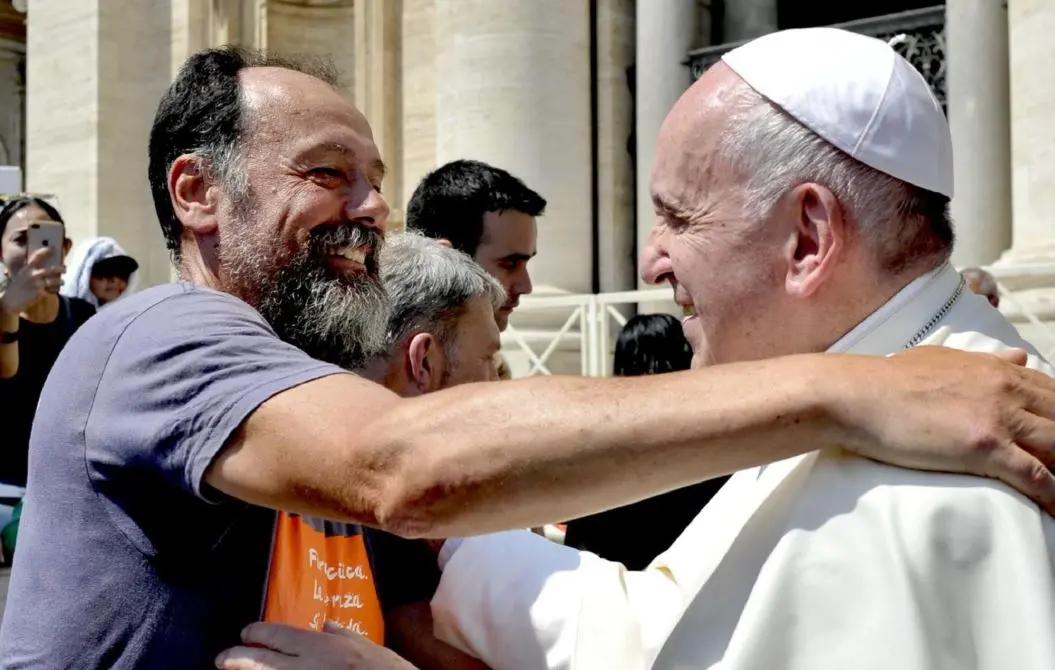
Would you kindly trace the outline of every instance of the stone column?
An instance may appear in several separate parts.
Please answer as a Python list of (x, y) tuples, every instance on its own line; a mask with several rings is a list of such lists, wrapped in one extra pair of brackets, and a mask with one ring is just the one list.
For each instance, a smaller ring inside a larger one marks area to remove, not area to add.
[(690, 50), (697, 46), (700, 12), (696, 3), (683, 0), (638, 0), (636, 19), (636, 113), (635, 126), (636, 148), (636, 177), (637, 249), (638, 257), (645, 247), (654, 221), (654, 213), (649, 190), (650, 177), (656, 140), (663, 121), (673, 105), (692, 83), (691, 71), (684, 63)]
[(400, 129), (401, 125), (399, 71), (400, 65), (402, 0), (356, 0), (354, 5), (355, 13), (355, 102), (371, 124), (374, 138), (382, 157), (391, 167), (383, 183), (383, 192), (391, 207), (389, 227), (401, 227), (403, 219), (402, 212), (401, 176), (396, 167), (400, 154)]
[(71, 3), (64, 0), (37, 0), (28, 17), (27, 44), (27, 189), (56, 195), (74, 241), (103, 234), (114, 237), (140, 262), (142, 286), (168, 281), (170, 268), (146, 179), (148, 133), (157, 104), (172, 75), (171, 40), (172, 15), (169, 4), (128, 0), (99, 0), (89, 3)]
[(950, 206), (958, 237), (952, 261), (959, 267), (991, 264), (1011, 244), (1011, 150), (1007, 7), (1001, 1), (949, 0), (946, 4), (946, 47), (949, 120), (953, 138), (956, 194)]
[(22, 165), (22, 139), (24, 123), (23, 106), (24, 93), (23, 84), (18, 70), (24, 57), (24, 45), (11, 40), (0, 38), (0, 102), (0, 140), (3, 144), (0, 164), (18, 166)]
[(724, 4), (724, 16), (723, 31), (724, 41), (728, 43), (751, 39), (778, 30), (777, 0), (727, 0)]
[(355, 39), (355, 9), (351, 0), (336, 0), (325, 5), (299, 4), (269, 0), (266, 13), (267, 49), (280, 54), (317, 56), (331, 60), (339, 70), (342, 90), (350, 97), (354, 97), (356, 68), (355, 63), (356, 48)]
[[(1051, 327), (1055, 322), (1055, 126), (1052, 122), (1052, 112), (1055, 108), (1055, 79), (1051, 76), (1055, 65), (1055, 5), (1048, 0), (1008, 0), (1010, 63), (1013, 227), (1012, 245), (994, 269), (1002, 281), (1011, 288), (1021, 290), (1014, 296), (1023, 306)], [(1024, 335), (1040, 348), (1041, 352), (1055, 354), (1055, 343), (1051, 335), (1033, 326), (1019, 326)]]
[(549, 200), (548, 212), (539, 222), (539, 257), (531, 264), (538, 293), (549, 288), (579, 293), (592, 291), (591, 147), (589, 3), (564, 0), (436, 0), (437, 76), (436, 122), (438, 164), (460, 158), (476, 158), (510, 171)]
[(404, 212), (406, 204), (421, 179), (437, 166), (436, 85), (437, 80), (436, 51), (437, 46), (435, 20), (436, 0), (403, 0), (401, 47), (402, 72), (401, 111), (401, 160), (398, 168), (401, 174), (402, 196), (400, 203), (390, 201), (393, 206), (399, 206)]
[(597, 167), (598, 205), (599, 288), (603, 292), (632, 290), (636, 285), (635, 233), (633, 213), (634, 191), (632, 158), (633, 104), (628, 76), (635, 57), (634, 0), (598, 0), (596, 21), (597, 79), (597, 111), (598, 163)]

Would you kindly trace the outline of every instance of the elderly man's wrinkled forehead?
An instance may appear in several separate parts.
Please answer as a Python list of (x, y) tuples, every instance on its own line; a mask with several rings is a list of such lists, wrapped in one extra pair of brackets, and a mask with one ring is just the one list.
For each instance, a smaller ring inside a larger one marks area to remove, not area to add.
[(657, 142), (652, 175), (653, 195), (683, 206), (699, 197), (699, 191), (708, 189), (724, 172), (718, 164), (716, 152), (722, 133), (726, 130), (731, 114), (738, 110), (751, 92), (746, 83), (727, 66), (720, 62), (708, 70), (681, 96), (664, 121)]
[(243, 95), (248, 112), (250, 132), (288, 139), (293, 128), (299, 131), (320, 131), (329, 126), (345, 127), (366, 141), (373, 143), (372, 131), (366, 119), (358, 109), (337, 90), (324, 81), (304, 73), (277, 67), (254, 67), (243, 70), (239, 75)]

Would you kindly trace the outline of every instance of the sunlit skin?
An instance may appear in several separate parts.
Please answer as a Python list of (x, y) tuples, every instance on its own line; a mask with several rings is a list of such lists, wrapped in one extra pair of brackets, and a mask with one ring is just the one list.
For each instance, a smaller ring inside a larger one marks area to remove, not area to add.
[(386, 360), (376, 360), (363, 371), (364, 376), (385, 386), (402, 397), (412, 397), (467, 383), (498, 380), (495, 356), (500, 347), (500, 336), (491, 302), (482, 296), (467, 303), (451, 334), (453, 345), (453, 360), (447, 358), (446, 349), (433, 332), (414, 333)]
[(746, 84), (723, 63), (708, 70), (676, 104), (661, 127), (650, 181), (656, 219), (641, 261), (643, 279), (651, 284), (670, 282), (676, 302), (688, 313), (682, 325), (694, 352), (693, 367), (824, 350), (903, 287), (911, 278), (883, 276), (874, 263), (874, 254), (852, 234), (852, 224), (829, 189), (814, 183), (805, 183), (786, 193), (763, 221), (750, 220), (744, 201), (746, 180), (718, 156), (718, 141)]
[(488, 212), (484, 217), (483, 236), (474, 256), (474, 260), (503, 286), (508, 296), (508, 302), (494, 314), (499, 329), (504, 331), (508, 325), (509, 318), (518, 305), (520, 297), (532, 293), (533, 287), (528, 268), (528, 262), (536, 255), (537, 225), (535, 217), (516, 211)]
[[(383, 233), (390, 208), (379, 193), (385, 170), (365, 117), (327, 83), (305, 74), (280, 68), (265, 67), (244, 69), (240, 75), (242, 91), (246, 103), (248, 123), (245, 168), (253, 188), (252, 235), (266, 235), (271, 241), (275, 267), (280, 267), (305, 243), (311, 230), (320, 225), (354, 222)], [(227, 236), (243, 234), (223, 186), (212, 179), (198, 156), (184, 155), (175, 160), (168, 175), (176, 211), (183, 224), (183, 271), (189, 280), (235, 293), (252, 304), (258, 287), (231, 285), (219, 264), (218, 247)], [(326, 259), (332, 271), (352, 276), (364, 272), (363, 264), (337, 256)]]
[[(28, 228), (33, 221), (52, 221), (51, 217), (41, 208), (35, 205), (29, 205), (14, 213), (7, 223), (0, 241), (0, 257), (9, 274), (14, 276), (24, 267), (28, 257)], [(58, 316), (59, 304), (57, 294), (51, 294), (42, 298), (23, 310), (22, 316), (31, 322), (40, 323), (50, 323)], [(71, 246), (71, 241), (66, 238), (62, 251), (64, 263)]]

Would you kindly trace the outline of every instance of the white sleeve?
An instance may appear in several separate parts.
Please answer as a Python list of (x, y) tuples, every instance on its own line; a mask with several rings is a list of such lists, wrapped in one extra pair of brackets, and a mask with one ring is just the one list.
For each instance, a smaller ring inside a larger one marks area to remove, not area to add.
[(620, 564), (553, 543), (529, 531), (512, 531), (462, 540), (448, 558), (432, 607), (436, 637), (502, 670), (647, 670), (683, 608), (683, 597), (677, 586), (663, 569), (629, 572)]

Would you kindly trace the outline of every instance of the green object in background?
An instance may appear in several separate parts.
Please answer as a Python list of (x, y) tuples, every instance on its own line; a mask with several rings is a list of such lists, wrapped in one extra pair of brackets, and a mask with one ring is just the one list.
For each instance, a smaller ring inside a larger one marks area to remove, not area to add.
[(21, 499), (14, 508), (11, 520), (0, 531), (0, 543), (2, 543), (4, 557), (7, 563), (11, 564), (14, 553), (17, 540), (19, 523), (23, 504)]

